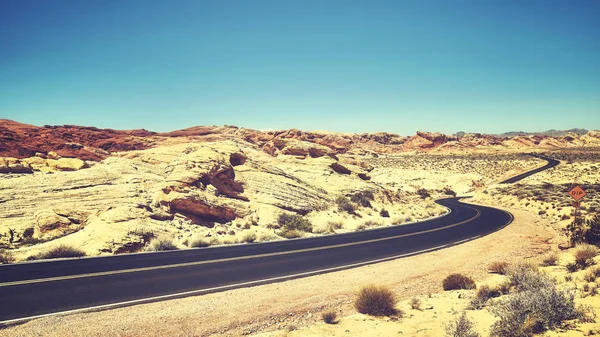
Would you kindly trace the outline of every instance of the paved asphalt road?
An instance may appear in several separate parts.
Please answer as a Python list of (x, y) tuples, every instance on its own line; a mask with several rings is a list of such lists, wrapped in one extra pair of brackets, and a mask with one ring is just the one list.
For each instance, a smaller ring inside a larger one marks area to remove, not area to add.
[(98, 309), (212, 292), (237, 287), (271, 282), (351, 267), (442, 248), (476, 238), (493, 232), (509, 224), (513, 218), (511, 214), (498, 209), (461, 203), (457, 197), (435, 201), (451, 210), (447, 216), (412, 224), (314, 238), (166, 252), (34, 262), (0, 266), (0, 322), (6, 323), (23, 318), (93, 307)]

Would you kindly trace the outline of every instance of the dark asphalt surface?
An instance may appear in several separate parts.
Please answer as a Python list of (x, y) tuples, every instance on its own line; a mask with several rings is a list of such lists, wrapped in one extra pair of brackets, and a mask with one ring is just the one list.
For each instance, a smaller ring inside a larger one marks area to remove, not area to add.
[[(491, 233), (509, 224), (513, 215), (498, 209), (461, 203), (457, 197), (435, 201), (451, 209), (451, 213), (443, 217), (417, 223), (322, 237), (253, 244), (195, 249), (168, 252), (132, 254), (126, 255), (25, 263), (0, 266), (0, 322), (14, 319), (110, 304), (193, 291), (198, 293), (209, 292), (209, 288), (225, 286), (237, 287), (239, 283), (257, 281), (275, 277), (293, 278), (303, 276), (294, 274), (313, 272), (329, 268), (347, 268), (352, 264), (361, 263), (413, 253), (446, 245), (450, 245)], [(81, 276), (81, 274), (102, 273), (102, 275)], [(147, 268), (139, 271), (125, 271), (136, 268)], [(175, 264), (187, 264), (178, 266), (166, 267)], [(51, 280), (41, 280), (47, 278), (60, 278)]]

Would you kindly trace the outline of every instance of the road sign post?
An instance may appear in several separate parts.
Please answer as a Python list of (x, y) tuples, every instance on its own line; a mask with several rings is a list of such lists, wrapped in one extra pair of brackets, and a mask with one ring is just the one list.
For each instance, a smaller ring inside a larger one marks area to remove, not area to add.
[(575, 200), (573, 204), (574, 208), (575, 208), (574, 219), (574, 224), (578, 226), (578, 215), (580, 215), (580, 200), (585, 197), (587, 193), (579, 186), (577, 185), (568, 192), (569, 195)]

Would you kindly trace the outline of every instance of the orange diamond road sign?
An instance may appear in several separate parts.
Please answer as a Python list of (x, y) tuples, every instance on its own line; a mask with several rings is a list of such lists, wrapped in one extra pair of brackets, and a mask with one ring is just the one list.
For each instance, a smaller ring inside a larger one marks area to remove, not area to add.
[(576, 201), (578, 201), (584, 197), (586, 196), (586, 192), (579, 186), (576, 186), (567, 193), (572, 196)]

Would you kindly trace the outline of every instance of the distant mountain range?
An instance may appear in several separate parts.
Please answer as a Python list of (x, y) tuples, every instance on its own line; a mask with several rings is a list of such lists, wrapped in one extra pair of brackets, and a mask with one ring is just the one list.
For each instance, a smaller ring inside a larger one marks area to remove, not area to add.
[(497, 135), (503, 137), (527, 136), (540, 135), (544, 135), (554, 137), (560, 137), (564, 136), (568, 133), (574, 133), (580, 135), (580, 136), (586, 134), (590, 130), (575, 128), (574, 129), (564, 130), (559, 130), (551, 129), (546, 131), (540, 132), (535, 132), (513, 131), (504, 133)]
[[(587, 134), (589, 130), (584, 129), (574, 128), (575, 129), (563, 130), (559, 130), (551, 129), (546, 131), (540, 132), (535, 132), (513, 131), (507, 132), (499, 134), (490, 134), (491, 136), (504, 137), (526, 136), (543, 135), (553, 137), (560, 137), (564, 136), (568, 133), (573, 133), (577, 134), (581, 136)], [(466, 133), (461, 131), (456, 133), (457, 136), (460, 137)]]

